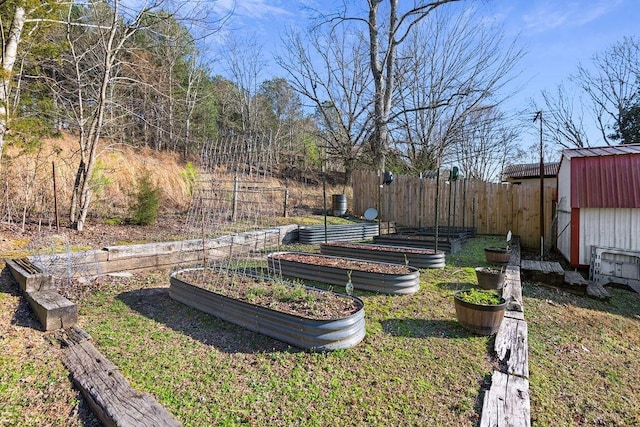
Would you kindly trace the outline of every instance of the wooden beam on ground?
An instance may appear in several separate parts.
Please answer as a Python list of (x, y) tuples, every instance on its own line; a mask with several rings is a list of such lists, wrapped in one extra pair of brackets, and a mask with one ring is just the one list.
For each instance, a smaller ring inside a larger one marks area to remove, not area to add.
[(501, 368), (505, 374), (520, 376), (524, 378), (529, 378), (528, 361), (528, 329), (526, 321), (511, 318), (505, 316), (495, 339), (494, 348), (499, 359)]
[(26, 292), (25, 297), (31, 306), (33, 311), (43, 327), (45, 331), (50, 331), (73, 326), (77, 323), (78, 317), (78, 310), (77, 305), (53, 290), (47, 290), (38, 292)]
[(154, 426), (181, 426), (179, 422), (150, 395), (134, 390), (123, 376), (118, 372), (117, 367), (96, 350), (85, 334), (80, 334), (76, 329), (66, 334), (65, 343), (70, 344), (63, 351), (63, 363), (71, 373), (74, 385), (79, 389), (100, 421), (107, 426), (133, 427)]
[(53, 277), (49, 274), (43, 272), (42, 269), (34, 264), (29, 260), (25, 258), (18, 259), (5, 259), (4, 261), (9, 270), (23, 292), (32, 292), (55, 289), (55, 285), (53, 281)]
[(482, 414), (480, 425), (482, 427), (494, 427), (498, 426), (521, 427), (531, 427), (529, 385), (528, 379), (506, 374), (498, 371), (493, 371), (491, 388), (485, 392), (483, 403)]
[(509, 317), (524, 320), (524, 313), (522, 292), (522, 288), (520, 278), (520, 266), (510, 264), (506, 267), (505, 274), (505, 279), (502, 292), (502, 295), (508, 303), (505, 313), (505, 317)]

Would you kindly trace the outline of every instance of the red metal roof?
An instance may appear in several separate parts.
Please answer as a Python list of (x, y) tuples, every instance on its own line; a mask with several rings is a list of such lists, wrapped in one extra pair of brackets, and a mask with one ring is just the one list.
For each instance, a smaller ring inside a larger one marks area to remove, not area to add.
[(610, 155), (636, 154), (640, 154), (640, 144), (623, 144), (619, 145), (613, 146), (596, 147), (582, 148), (566, 149), (562, 151), (562, 155), (569, 158), (582, 157), (611, 156)]
[(640, 145), (619, 145), (619, 146), (563, 150), (563, 156), (571, 158), (571, 205), (575, 208), (640, 208)]

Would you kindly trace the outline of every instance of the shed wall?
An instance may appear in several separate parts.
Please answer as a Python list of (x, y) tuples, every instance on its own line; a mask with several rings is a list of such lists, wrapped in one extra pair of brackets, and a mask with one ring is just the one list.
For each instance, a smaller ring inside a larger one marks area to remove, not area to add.
[(579, 265), (589, 265), (591, 261), (591, 246), (611, 247), (619, 249), (636, 251), (640, 250), (640, 208), (581, 208), (580, 215)]
[(571, 158), (563, 157), (558, 173), (557, 184), (558, 191), (557, 192), (558, 201), (557, 214), (557, 240), (556, 245), (560, 253), (568, 260), (570, 260), (571, 248), (571, 185), (570, 178)]

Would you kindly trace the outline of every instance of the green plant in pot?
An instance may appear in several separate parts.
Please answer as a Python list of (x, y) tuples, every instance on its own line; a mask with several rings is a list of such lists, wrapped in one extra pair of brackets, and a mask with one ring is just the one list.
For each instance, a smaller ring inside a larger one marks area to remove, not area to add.
[(473, 288), (471, 289), (454, 292), (454, 300), (457, 319), (461, 326), (473, 333), (480, 335), (492, 335), (497, 332), (503, 319), (507, 302), (498, 293)]
[(506, 237), (506, 247), (495, 246), (485, 247), (484, 249), (485, 257), (488, 263), (495, 264), (506, 264), (510, 261), (511, 255), (511, 245), (512, 234), (510, 230)]
[(479, 267), (475, 268), (475, 271), (479, 287), (483, 289), (490, 290), (495, 290), (503, 288), (506, 275), (503, 266), (499, 267)]

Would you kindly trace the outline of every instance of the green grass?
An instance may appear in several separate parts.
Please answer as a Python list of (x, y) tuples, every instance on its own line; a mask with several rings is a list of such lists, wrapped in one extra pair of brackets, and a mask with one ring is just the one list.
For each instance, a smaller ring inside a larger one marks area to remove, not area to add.
[[(483, 248), (502, 240), (498, 238), (471, 238), (460, 253), (447, 257), (447, 267), (440, 270), (421, 270), (421, 290), (413, 296), (388, 296), (354, 290), (365, 303), (367, 337), (354, 349), (323, 353), (303, 351), (220, 320), (171, 300), (167, 294), (168, 279), (165, 273), (124, 278), (102, 279), (90, 296), (80, 302), (80, 323), (94, 338), (96, 347), (117, 366), (126, 378), (139, 390), (153, 394), (183, 425), (256, 426), (279, 425), (323, 426), (328, 425), (434, 425), (445, 426), (478, 425), (483, 391), (496, 364), (492, 358), (493, 338), (471, 335), (457, 324), (452, 296), (456, 290), (467, 289), (475, 282), (474, 267), (485, 265)], [(598, 301), (533, 284), (524, 284), (524, 309), (528, 326), (531, 414), (534, 426), (640, 425), (640, 406), (636, 403), (640, 390), (640, 294), (613, 288), (611, 302)], [(0, 425), (80, 425), (74, 409), (78, 399), (57, 356), (59, 351), (34, 330), (34, 348), (19, 346), (13, 340), (15, 329), (9, 329), (0, 337), (4, 346), (0, 358)], [(11, 306), (20, 295), (6, 291), (0, 294), (0, 307)], [(4, 324), (10, 324), (11, 310), (4, 312)], [(301, 250), (299, 244), (282, 249)], [(312, 245), (303, 250), (318, 249)]]

